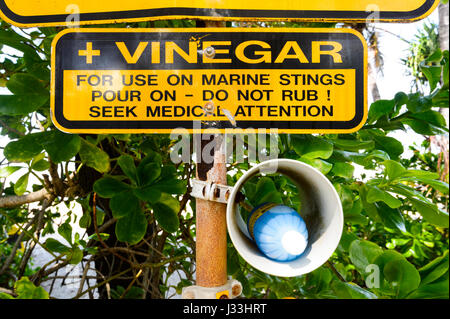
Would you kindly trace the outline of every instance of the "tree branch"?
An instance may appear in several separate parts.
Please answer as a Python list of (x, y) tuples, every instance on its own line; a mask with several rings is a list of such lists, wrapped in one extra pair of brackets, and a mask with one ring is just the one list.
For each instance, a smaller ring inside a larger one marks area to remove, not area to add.
[(48, 199), (50, 195), (48, 191), (44, 188), (40, 190), (26, 195), (18, 196), (13, 196), (1, 197), (0, 200), (0, 208), (10, 208), (15, 207), (26, 204), (40, 201), (46, 199)]
[(10, 132), (15, 134), (19, 136), (25, 136), (25, 134), (15, 129), (10, 127), (2, 120), (0, 120), (0, 125)]
[(12, 290), (0, 287), (0, 293), (5, 293), (10, 295), (14, 297), (18, 296), (12, 291)]
[(346, 281), (342, 275), (341, 275), (330, 261), (327, 261), (326, 264), (338, 278), (341, 281), (345, 283)]

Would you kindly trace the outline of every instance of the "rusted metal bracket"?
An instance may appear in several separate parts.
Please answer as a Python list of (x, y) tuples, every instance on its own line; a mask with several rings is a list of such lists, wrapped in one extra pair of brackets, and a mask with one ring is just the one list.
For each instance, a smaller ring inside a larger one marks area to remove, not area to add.
[(229, 196), (231, 193), (233, 187), (225, 185), (214, 183), (210, 181), (203, 181), (196, 179), (192, 179), (192, 189), (191, 196), (195, 198), (211, 201), (227, 204)]

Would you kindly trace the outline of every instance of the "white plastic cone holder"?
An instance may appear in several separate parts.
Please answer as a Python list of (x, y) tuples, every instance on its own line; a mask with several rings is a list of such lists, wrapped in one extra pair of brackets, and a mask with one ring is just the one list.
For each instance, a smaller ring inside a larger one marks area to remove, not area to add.
[[(324, 175), (314, 168), (302, 162), (288, 159), (276, 159), (264, 162), (252, 168), (243, 175), (232, 189), (228, 197), (227, 214), (227, 226), (230, 237), (238, 253), (253, 267), (265, 273), (282, 277), (292, 277), (309, 273), (324, 264), (330, 257), (338, 246), (343, 231), (343, 213), (341, 201), (334, 187)], [(250, 178), (258, 174), (276, 173), (286, 176), (297, 186), (301, 204), (300, 214), (307, 225), (309, 236), (307, 248), (299, 258), (289, 262), (280, 262), (269, 259), (262, 254), (248, 234), (245, 222), (241, 218), (236, 201), (237, 197), (243, 186)]]

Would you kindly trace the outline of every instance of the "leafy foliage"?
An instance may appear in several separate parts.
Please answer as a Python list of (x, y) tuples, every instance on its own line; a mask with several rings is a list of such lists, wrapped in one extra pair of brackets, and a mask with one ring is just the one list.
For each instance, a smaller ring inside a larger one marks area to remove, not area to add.
[[(417, 90), (421, 89), (427, 82), (428, 77), (422, 68), (424, 61), (434, 52), (439, 49), (439, 41), (438, 26), (432, 22), (428, 24), (424, 24), (423, 28), (415, 36), (415, 41), (410, 43), (408, 55), (402, 62), (408, 67), (408, 73), (415, 78), (414, 79), (412, 86)], [(434, 82), (430, 82), (431, 90), (433, 86)]]
[[(11, 207), (0, 206), (0, 287), (14, 289), (17, 298), (49, 298), (39, 284), (55, 275), (51, 270), (56, 263), (78, 264), (91, 258), (98, 263), (98, 287), (106, 294), (105, 284), (111, 284), (111, 298), (151, 298), (170, 297), (169, 287), (180, 293), (182, 288), (193, 284), (193, 254), (195, 247), (195, 202), (190, 196), (190, 179), (194, 177), (195, 167), (192, 163), (173, 164), (169, 158), (170, 149), (177, 141), (165, 135), (71, 135), (60, 132), (52, 125), (49, 107), (49, 65), (51, 41), (60, 29), (49, 28), (18, 30), (1, 21), (0, 30), (0, 43), (2, 55), (0, 81), (12, 94), (0, 95), (1, 134), (10, 140), (4, 149), (0, 170), (2, 197), (20, 195), (46, 189), (49, 195), (41, 201), (39, 209), (31, 209), (28, 204)], [(434, 50), (414, 66), (421, 71), (420, 81), (429, 83), (430, 92), (399, 93), (389, 100), (378, 100), (370, 106), (367, 124), (358, 132), (350, 134), (310, 135), (278, 135), (279, 156), (304, 162), (316, 168), (328, 177), (337, 190), (343, 205), (345, 217), (344, 233), (338, 248), (328, 263), (309, 274), (291, 279), (273, 277), (252, 268), (238, 255), (231, 242), (228, 243), (228, 274), (243, 283), (245, 298), (448, 298), (448, 176), (441, 175), (439, 154), (413, 148), (414, 155), (406, 159), (404, 145), (394, 137), (398, 130), (411, 130), (427, 137), (447, 133), (446, 120), (436, 109), (448, 106), (448, 51)], [(247, 201), (254, 206), (267, 201), (281, 203), (301, 210), (298, 191), (292, 181), (280, 175), (251, 178), (244, 188)], [(28, 245), (22, 251), (19, 244), (38, 241), (42, 236), (56, 233), (65, 240), (49, 238), (41, 246), (55, 258), (42, 269), (32, 269), (28, 253), (34, 246)], [(129, 25), (135, 27), (195, 27), (195, 21), (158, 21)], [(250, 166), (249, 162), (229, 164), (228, 184), (233, 185)], [(81, 205), (84, 214), (78, 219), (71, 212), (62, 214), (53, 208), (60, 203)], [(169, 286), (168, 279), (175, 273), (183, 275), (176, 287)], [(75, 222), (86, 231), (87, 236), (75, 232), (72, 227)], [(19, 239), (8, 235), (14, 226), (18, 229)], [(361, 166), (365, 173), (360, 177), (355, 170)], [(38, 184), (30, 185), (31, 177), (38, 179)], [(89, 288), (76, 297), (88, 294)], [(245, 144), (246, 154), (251, 146)], [(55, 225), (57, 217), (62, 221)]]
[(49, 299), (48, 293), (41, 287), (36, 287), (27, 277), (23, 277), (15, 283), (14, 287), (17, 297), (15, 298), (8, 294), (0, 292), (0, 299)]

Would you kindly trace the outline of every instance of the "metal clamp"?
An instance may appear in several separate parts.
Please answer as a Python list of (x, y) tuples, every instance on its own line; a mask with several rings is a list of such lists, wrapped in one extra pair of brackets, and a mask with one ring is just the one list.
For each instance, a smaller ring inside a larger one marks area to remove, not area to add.
[(225, 185), (218, 184), (211, 182), (204, 181), (193, 179), (192, 182), (192, 188), (191, 195), (192, 197), (206, 200), (211, 201), (223, 203), (228, 203), (228, 199), (233, 187)]

